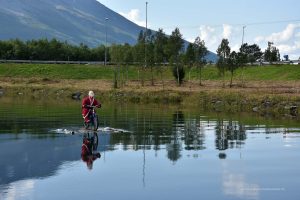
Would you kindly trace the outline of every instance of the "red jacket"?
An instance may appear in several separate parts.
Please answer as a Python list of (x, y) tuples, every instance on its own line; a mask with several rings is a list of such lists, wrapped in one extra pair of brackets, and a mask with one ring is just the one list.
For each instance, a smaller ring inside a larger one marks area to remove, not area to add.
[(86, 139), (83, 141), (81, 152), (81, 155), (82, 157), (90, 155), (92, 155), (91, 149), (90, 146), (91, 145), (89, 141)]
[(85, 120), (88, 120), (88, 116), (91, 110), (89, 107), (90, 106), (92, 106), (101, 107), (101, 103), (96, 100), (95, 98), (85, 97), (82, 102), (82, 115)]

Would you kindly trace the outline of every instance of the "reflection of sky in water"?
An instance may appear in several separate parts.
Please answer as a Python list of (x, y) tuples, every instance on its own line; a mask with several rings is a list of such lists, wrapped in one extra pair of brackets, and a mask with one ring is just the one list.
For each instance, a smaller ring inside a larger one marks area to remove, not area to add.
[(243, 168), (237, 170), (236, 166), (233, 167), (224, 160), (222, 164), (222, 171), (223, 169), (222, 176), (222, 180), (223, 194), (228, 195), (233, 197), (237, 197), (241, 199), (259, 199), (259, 185), (257, 184), (248, 182), (247, 178), (245, 174), (241, 172)]
[(126, 113), (123, 107), (116, 110), (112, 109), (103, 114), (101, 119), (103, 127), (112, 127), (131, 131), (126, 133), (103, 133), (99, 135), (100, 143), (99, 147), (102, 157), (94, 161), (92, 170), (88, 170), (86, 164), (80, 159), (80, 152), (82, 137), (80, 133), (75, 135), (54, 133), (50, 130), (61, 129), (72, 130), (78, 128), (78, 122), (72, 110), (68, 110), (66, 115), (61, 118), (67, 122), (61, 122), (54, 117), (45, 118), (37, 123), (30, 124), (24, 119), (5, 118), (6, 122), (12, 123), (12, 127), (8, 125), (0, 129), (0, 199), (16, 200), (21, 199), (86, 199), (89, 193), (93, 198), (114, 199), (181, 199), (249, 199), (298, 199), (300, 193), (297, 187), (300, 183), (297, 177), (300, 177), (300, 139), (299, 128), (282, 126), (252, 125), (245, 125), (242, 121), (205, 117), (198, 113), (194, 114), (166, 109), (164, 113), (160, 113), (158, 109), (145, 109), (134, 106), (127, 108)]
[(22, 180), (9, 184), (5, 190), (5, 192), (1, 193), (0, 194), (0, 199), (12, 200), (21, 199), (31, 199), (30, 197), (32, 193), (35, 188), (35, 181), (33, 180)]

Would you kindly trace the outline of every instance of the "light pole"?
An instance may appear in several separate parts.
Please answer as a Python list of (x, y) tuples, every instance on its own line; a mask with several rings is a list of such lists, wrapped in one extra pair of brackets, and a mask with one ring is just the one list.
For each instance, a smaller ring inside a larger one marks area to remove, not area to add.
[[(243, 26), (243, 30), (242, 41), (242, 45), (240, 50), (244, 58), (244, 45), (243, 47), (244, 42), (244, 38), (245, 30), (246, 26)], [(244, 82), (244, 67), (242, 67), (242, 87), (245, 87)]]
[(244, 43), (244, 35), (246, 26), (243, 26), (243, 30), (242, 39), (242, 46)]
[(106, 67), (107, 63), (107, 22), (109, 18), (105, 18), (105, 63), (104, 63)]
[(145, 69), (147, 66), (147, 33), (148, 29), (147, 24), (148, 18), (147, 14), (148, 16), (148, 2), (146, 2), (146, 20), (145, 35), (144, 43), (145, 47)]

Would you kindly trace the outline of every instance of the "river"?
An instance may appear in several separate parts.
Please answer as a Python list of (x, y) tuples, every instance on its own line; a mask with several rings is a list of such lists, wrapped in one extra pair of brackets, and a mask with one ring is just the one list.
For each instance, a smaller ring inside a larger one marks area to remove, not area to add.
[(156, 104), (139, 105), (135, 104), (104, 103), (102, 108), (98, 110), (101, 128), (98, 132), (99, 141), (97, 151), (101, 154), (100, 158), (88, 163), (81, 159), (81, 148), (84, 131), (82, 123), (80, 102), (68, 100), (45, 100), (23, 98), (20, 96), (15, 99), (0, 97), (0, 199), (10, 200), (43, 199), (47, 200), (58, 199), (70, 199), (75, 200), (91, 198), (96, 199), (173, 199), (265, 199), (280, 200), (285, 199), (296, 200), (300, 198), (300, 122), (292, 120), (284, 120), (263, 118), (251, 113), (230, 114), (206, 112), (196, 108)]

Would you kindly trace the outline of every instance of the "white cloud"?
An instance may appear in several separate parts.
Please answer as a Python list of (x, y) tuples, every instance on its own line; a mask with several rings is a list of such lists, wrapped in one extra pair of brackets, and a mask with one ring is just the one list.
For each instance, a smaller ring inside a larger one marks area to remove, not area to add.
[(260, 43), (266, 40), (265, 39), (263, 36), (257, 36), (256, 38), (255, 36), (254, 42), (256, 43)]
[(133, 9), (131, 10), (127, 13), (120, 12), (119, 14), (120, 14), (131, 21), (139, 25), (140, 26), (144, 27), (146, 26), (146, 22), (140, 19), (140, 10), (138, 9)]
[(300, 27), (300, 24), (288, 24), (286, 28), (286, 29), (281, 32), (271, 34), (268, 38), (267, 36), (267, 40), (269, 41), (272, 41), (276, 43), (284, 42), (290, 40), (294, 35), (294, 33), (295, 29)]
[(289, 54), (287, 55), (289, 55), (291, 59), (298, 59), (298, 58), (300, 54), (300, 34), (299, 29), (300, 31), (300, 24), (288, 24), (282, 31), (276, 32), (266, 36), (256, 36), (253, 41), (259, 45), (259, 46), (264, 47), (266, 48), (266, 45), (268, 41), (274, 42), (274, 46), (278, 48), (281, 55)]
[(215, 30), (215, 29), (209, 26), (201, 26), (200, 29), (200, 38), (206, 41), (207, 40), (211, 39), (211, 36), (214, 34)]
[(232, 26), (231, 26), (227, 24), (223, 24), (223, 38), (229, 39), (230, 35), (231, 37), (232, 31)]
[(278, 44), (279, 43), (286, 42), (292, 40), (293, 38), (294, 37), (300, 33), (295, 34), (295, 30), (299, 28), (300, 28), (300, 24), (288, 24), (286, 28), (283, 31), (279, 32), (273, 33), (270, 35), (265, 37), (261, 36), (256, 37), (255, 40), (257, 42), (267, 41), (271, 41)]
[(200, 36), (201, 40), (204, 40), (208, 49), (216, 49), (216, 45), (218, 45), (217, 43), (220, 38), (218, 32), (212, 27), (203, 25), (199, 28), (200, 32)]
[(280, 53), (289, 54), (287, 53), (292, 53), (296, 51), (300, 50), (300, 42), (298, 41), (295, 42), (291, 45), (285, 44), (281, 44), (276, 47), (279, 49)]
[(193, 38), (188, 38), (184, 39), (191, 43), (194, 43), (195, 39)]
[[(250, 44), (254, 43), (259, 45), (262, 51), (264, 51), (266, 47), (268, 41), (272, 41), (279, 50), (281, 55), (289, 55), (291, 59), (298, 59), (300, 55), (300, 24), (289, 24), (280, 31), (268, 34), (269, 35), (259, 35), (256, 33), (248, 33), (246, 36), (244, 41)], [(223, 38), (226, 38), (230, 41), (229, 46), (231, 47), (231, 51), (239, 51), (241, 44), (242, 34), (242, 30), (240, 26), (233, 26), (224, 24), (220, 27), (215, 27), (204, 25), (199, 28), (200, 33), (199, 34), (200, 38), (205, 41), (207, 48), (212, 51), (215, 52), (218, 46)], [(192, 39), (188, 39), (188, 41), (193, 41)]]
[(241, 45), (242, 44), (234, 44), (236, 45), (232, 46), (231, 51), (239, 52)]
[(230, 43), (229, 45), (232, 49), (232, 51), (238, 51), (240, 47), (241, 43), (241, 31), (240, 27), (234, 27), (230, 25), (226, 24), (224, 24), (220, 27), (213, 27), (205, 25), (204, 25), (199, 28), (200, 32), (199, 37), (203, 40), (204, 40), (208, 49), (214, 52), (216, 51), (222, 40), (224, 38), (228, 39)]

